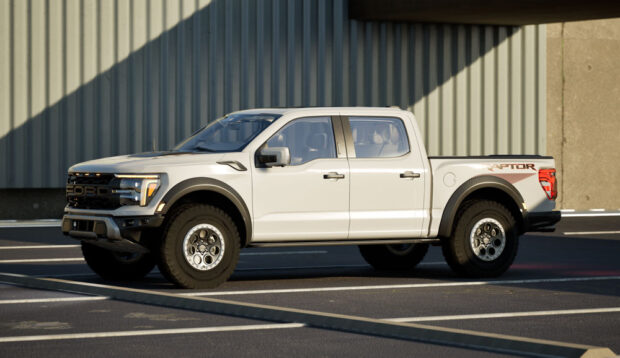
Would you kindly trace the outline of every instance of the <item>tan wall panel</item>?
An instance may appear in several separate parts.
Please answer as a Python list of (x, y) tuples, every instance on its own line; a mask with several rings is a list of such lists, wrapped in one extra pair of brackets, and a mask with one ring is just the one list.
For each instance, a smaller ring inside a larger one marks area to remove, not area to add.
[(490, 26), (485, 26), (482, 36), (484, 43), (481, 47), (483, 52), (485, 53), (482, 59), (483, 70), (482, 75), (482, 132), (481, 136), (482, 140), (482, 153), (486, 155), (497, 153), (496, 144), (498, 139), (496, 126), (497, 116), (496, 110), (498, 105), (496, 97), (497, 91), (496, 84), (496, 51), (492, 51), (494, 43), (493, 37), (494, 35), (494, 28)]
[[(11, 76), (12, 66), (11, 58), (12, 54), (11, 49), (11, 9), (9, 0), (0, 0), (0, 88), (0, 139), (8, 134), (11, 129), (10, 119), (11, 115), (12, 89)], [(4, 146), (1, 150), (6, 150)], [(2, 178), (0, 178), (0, 183), (2, 183)]]
[[(11, 20), (12, 14), (10, 0), (0, 0), (0, 138), (7, 138), (13, 128), (11, 119), (12, 115), (13, 90), (12, 85), (12, 54), (11, 50), (12, 44), (12, 27)], [(11, 154), (7, 154), (12, 148), (10, 140), (0, 140), (0, 162), (4, 166), (3, 170), (8, 170), (12, 167)], [(7, 187), (11, 184), (9, 181), (9, 175), (0, 175), (0, 187)]]
[[(465, 133), (468, 133), (468, 100), (467, 96), (468, 90), (468, 71), (460, 71), (454, 76), (456, 81), (456, 90), (455, 94), (456, 108), (455, 116), (454, 120), (456, 124), (456, 142), (457, 144), (455, 149), (457, 153), (467, 153), (469, 146), (469, 136)], [(466, 26), (458, 26), (456, 39), (457, 43), (455, 51), (457, 57), (456, 60), (456, 68), (465, 68), (467, 63), (466, 58)]]
[(28, 176), (28, 153), (31, 143), (29, 134), (30, 129), (26, 130), (25, 126), (29, 118), (30, 94), (29, 82), (30, 78), (29, 66), (29, 45), (31, 33), (29, 28), (28, 3), (24, 1), (13, 2), (12, 21), (13, 44), (12, 55), (13, 66), (12, 71), (12, 82), (11, 86), (13, 96), (11, 124), (12, 128), (24, 128), (9, 134), (10, 139), (7, 154), (11, 156), (12, 162), (12, 167), (2, 171), (9, 175), (8, 181), (10, 185), (17, 185), (24, 182)]
[[(497, 145), (496, 149), (497, 153), (509, 153), (509, 138), (510, 134), (509, 121), (509, 105), (510, 101), (509, 94), (509, 43), (507, 40), (507, 28), (500, 28), (498, 32), (498, 39), (500, 43), (496, 51), (497, 57), (497, 90), (496, 95), (497, 111), (495, 117), (497, 121)], [(539, 119), (545, 117), (538, 117)]]

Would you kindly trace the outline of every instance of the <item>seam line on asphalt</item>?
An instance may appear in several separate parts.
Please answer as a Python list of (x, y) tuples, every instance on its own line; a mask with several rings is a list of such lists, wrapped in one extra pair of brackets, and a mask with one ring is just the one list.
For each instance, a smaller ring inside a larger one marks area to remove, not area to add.
[(107, 296), (122, 301), (189, 310), (259, 320), (283, 323), (301, 323), (312, 327), (361, 334), (378, 337), (384, 337), (487, 351), (544, 357), (559, 356), (581, 356), (585, 354), (615, 355), (607, 348), (490, 333), (477, 332), (459, 329), (429, 326), (415, 323), (403, 323), (384, 320), (265, 305), (202, 297), (191, 297), (130, 288), (53, 279), (41, 279), (16, 274), (0, 273), (0, 281), (25, 287), (50, 290), (76, 292), (86, 294)]

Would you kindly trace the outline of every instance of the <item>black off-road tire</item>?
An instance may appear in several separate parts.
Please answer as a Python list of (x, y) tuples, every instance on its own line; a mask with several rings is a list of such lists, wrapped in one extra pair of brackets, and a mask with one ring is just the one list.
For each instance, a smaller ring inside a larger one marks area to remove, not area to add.
[(361, 254), (367, 263), (377, 270), (412, 270), (422, 261), (428, 250), (428, 244), (397, 244), (393, 245), (360, 245), (359, 248)]
[(122, 280), (134, 280), (141, 279), (149, 273), (154, 267), (156, 263), (155, 258), (150, 253), (123, 253), (111, 251), (88, 243), (82, 242), (82, 252), (86, 262), (92, 270), (104, 279), (117, 281)]
[[(240, 249), (240, 238), (237, 226), (230, 217), (222, 210), (214, 206), (198, 204), (186, 204), (176, 209), (165, 225), (160, 248), (160, 258), (158, 266), (162, 274), (170, 281), (182, 288), (189, 288), (200, 289), (217, 287), (228, 279), (233, 272), (238, 261)], [(192, 266), (186, 257), (184, 246), (184, 240), (187, 234), (200, 225), (209, 225), (217, 229), (222, 236), (221, 240), (224, 242), (224, 249), (220, 251), (221, 257), (220, 261), (215, 263), (212, 268), (201, 270)]]
[[(458, 213), (452, 235), (443, 242), (442, 251), (447, 262), (454, 272), (462, 276), (471, 277), (497, 277), (506, 272), (515, 259), (518, 249), (518, 242), (519, 234), (515, 219), (509, 210), (503, 205), (495, 201), (481, 200), (476, 200), (464, 204)], [(504, 244), (502, 250), (497, 250), (493, 243), (484, 251), (475, 252), (474, 247), (477, 242), (474, 230), (479, 227), (483, 235), (485, 231), (485, 223), (490, 224), (489, 241), (493, 242), (495, 237), (491, 235), (493, 228), (498, 236), (503, 228)], [(485, 253), (489, 255), (483, 259)]]

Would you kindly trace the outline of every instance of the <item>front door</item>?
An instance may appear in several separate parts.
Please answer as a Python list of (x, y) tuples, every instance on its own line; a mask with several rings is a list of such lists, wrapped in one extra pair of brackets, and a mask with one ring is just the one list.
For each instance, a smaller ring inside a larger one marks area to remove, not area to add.
[[(254, 168), (253, 177), (253, 201), (254, 223), (253, 242), (333, 240), (347, 238), (349, 223), (349, 167), (344, 150), (340, 151), (336, 148), (334, 124), (340, 126), (339, 122), (333, 121), (331, 117), (308, 117), (293, 120), (284, 126), (266, 142), (266, 147), (288, 147), (291, 159), (290, 165), (282, 167)], [(342, 131), (337, 126), (335, 130)]]

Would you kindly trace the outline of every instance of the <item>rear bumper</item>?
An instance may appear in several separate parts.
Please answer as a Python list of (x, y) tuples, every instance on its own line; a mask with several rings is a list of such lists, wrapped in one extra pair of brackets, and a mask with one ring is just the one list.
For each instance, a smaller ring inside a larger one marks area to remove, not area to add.
[(561, 211), (550, 211), (548, 212), (529, 212), (526, 218), (526, 223), (525, 232), (551, 232), (555, 231), (555, 224), (560, 221), (561, 217)]
[(150, 251), (140, 242), (141, 237), (140, 232), (146, 229), (160, 227), (163, 221), (163, 216), (123, 217), (98, 216), (74, 214), (67, 214), (63, 216), (61, 228), (64, 234), (82, 241), (114, 251), (127, 252), (146, 252)]

